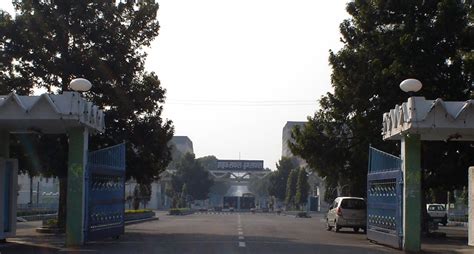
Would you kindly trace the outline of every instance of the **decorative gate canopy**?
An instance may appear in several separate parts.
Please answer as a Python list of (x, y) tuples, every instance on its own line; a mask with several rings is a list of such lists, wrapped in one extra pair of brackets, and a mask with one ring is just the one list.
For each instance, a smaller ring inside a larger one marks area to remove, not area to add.
[(83, 126), (92, 131), (104, 132), (105, 128), (104, 113), (96, 106), (91, 102), (84, 100), (78, 92), (65, 92), (59, 95), (43, 94), (39, 96), (20, 96), (14, 93), (4, 96), (0, 96), (0, 125), (3, 130), (16, 133), (25, 132), (34, 132), (50, 134), (66, 133), (66, 129)]
[(407, 102), (403, 103), (401, 106), (397, 105), (387, 113), (383, 113), (383, 124), (382, 135), (384, 140), (401, 140), (403, 135), (408, 133), (420, 135), (421, 140), (436, 140), (459, 141), (470, 141), (474, 140), (474, 100), (463, 101), (444, 101), (441, 99), (431, 100), (427, 100), (423, 97), (410, 97)]

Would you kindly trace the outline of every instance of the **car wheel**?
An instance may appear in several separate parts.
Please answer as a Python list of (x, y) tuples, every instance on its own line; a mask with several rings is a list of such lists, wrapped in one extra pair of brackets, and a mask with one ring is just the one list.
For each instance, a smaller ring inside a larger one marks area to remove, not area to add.
[(353, 228), (354, 232), (357, 232), (355, 233), (359, 232), (359, 227), (355, 227)]
[(339, 232), (341, 228), (337, 223), (336, 221), (335, 223), (335, 232)]
[(326, 220), (326, 227), (327, 231), (331, 231), (332, 229), (332, 225), (331, 227), (328, 220)]

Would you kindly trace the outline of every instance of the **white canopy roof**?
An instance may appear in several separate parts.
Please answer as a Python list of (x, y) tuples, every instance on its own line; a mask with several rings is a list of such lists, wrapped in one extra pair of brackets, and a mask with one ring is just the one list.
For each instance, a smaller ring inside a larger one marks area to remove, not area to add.
[(407, 102), (403, 103), (401, 106), (397, 105), (389, 112), (383, 114), (383, 125), (382, 134), (384, 140), (400, 140), (403, 134), (412, 133), (420, 134), (422, 140), (441, 140), (464, 141), (474, 141), (474, 100), (463, 101), (444, 101), (441, 99), (431, 100), (427, 100), (423, 97), (410, 97)]
[(43, 94), (39, 96), (19, 96), (14, 93), (4, 96), (0, 96), (0, 128), (12, 132), (36, 132), (48, 134), (61, 133), (65, 133), (67, 129), (71, 128), (84, 126), (93, 132), (104, 132), (105, 128), (104, 113), (96, 106), (82, 98), (79, 92), (65, 92), (58, 95), (47, 94)]

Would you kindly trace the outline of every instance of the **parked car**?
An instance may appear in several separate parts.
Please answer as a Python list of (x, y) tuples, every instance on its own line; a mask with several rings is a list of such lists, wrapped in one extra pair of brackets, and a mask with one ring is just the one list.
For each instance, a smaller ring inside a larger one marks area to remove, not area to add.
[(361, 228), (366, 233), (366, 203), (363, 198), (355, 197), (337, 197), (334, 201), (330, 206), (326, 218), (327, 230), (331, 231), (334, 227), (336, 232), (339, 232), (341, 228), (352, 228), (354, 232), (358, 232)]
[(444, 226), (446, 226), (448, 221), (446, 206), (443, 204), (427, 204), (426, 207), (429, 217), (433, 222), (437, 222), (443, 225)]

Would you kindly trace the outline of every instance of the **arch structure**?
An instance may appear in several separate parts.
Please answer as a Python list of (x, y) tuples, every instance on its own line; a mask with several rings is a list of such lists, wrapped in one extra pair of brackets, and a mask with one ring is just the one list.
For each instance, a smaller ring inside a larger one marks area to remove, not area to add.
[[(439, 98), (434, 100), (427, 100), (423, 97), (410, 97), (407, 101), (383, 114), (382, 135), (384, 140), (401, 140), (401, 153), (403, 177), (403, 249), (414, 252), (420, 251), (421, 245), (420, 237), (421, 213), (421, 190), (421, 157), (420, 153), (422, 140), (441, 141), (474, 141), (474, 100), (460, 101), (445, 101)], [(469, 242), (474, 245), (474, 233), (470, 233), (474, 230), (474, 223), (471, 217), (469, 224), (470, 238)], [(470, 184), (470, 193), (474, 193), (472, 184)], [(471, 183), (474, 179), (468, 180)], [(474, 216), (471, 212), (470, 216)]]

